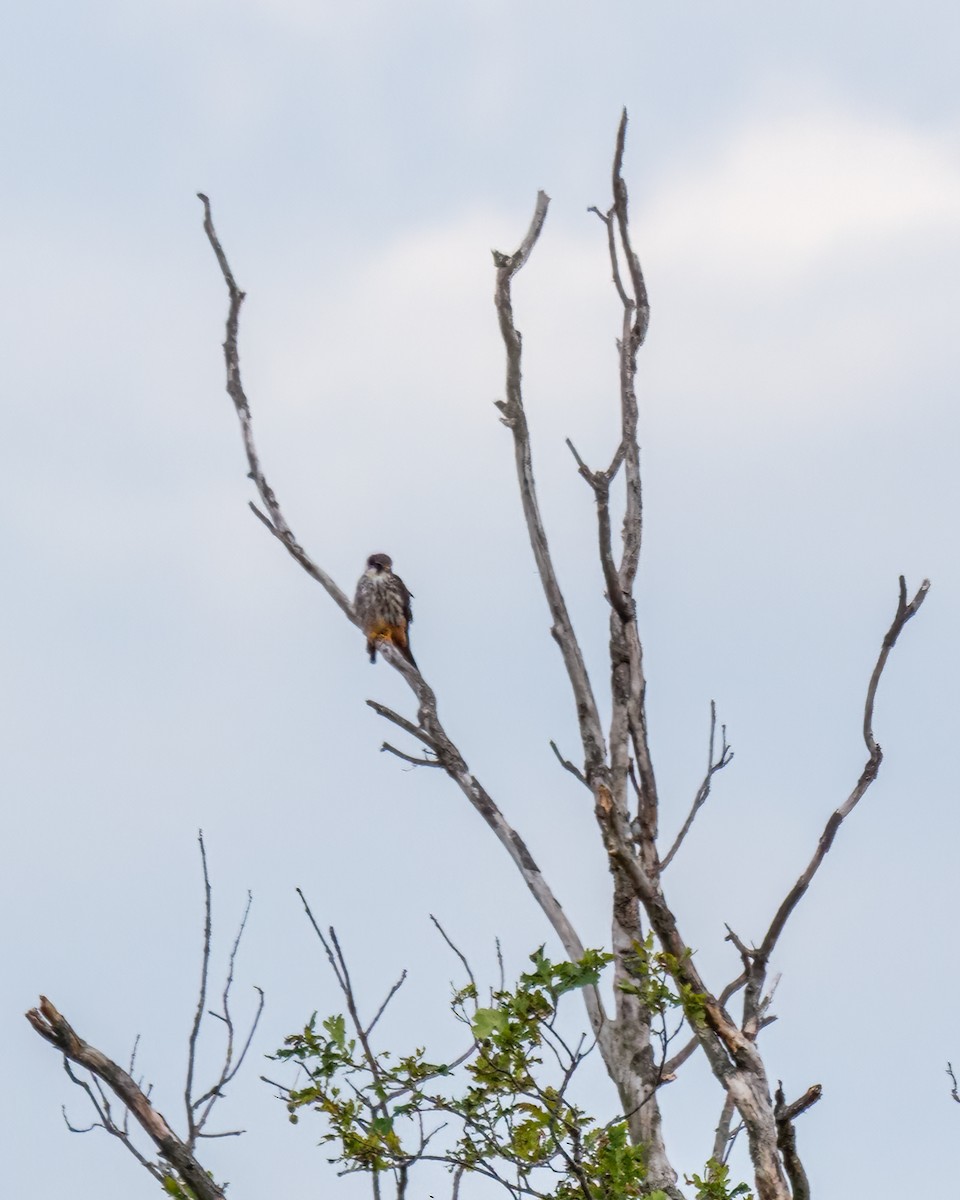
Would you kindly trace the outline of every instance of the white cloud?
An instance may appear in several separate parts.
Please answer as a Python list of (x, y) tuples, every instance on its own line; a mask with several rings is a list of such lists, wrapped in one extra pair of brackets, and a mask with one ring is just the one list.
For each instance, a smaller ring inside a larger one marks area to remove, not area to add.
[(699, 270), (750, 277), (769, 285), (818, 268), (828, 256), (859, 246), (909, 236), (929, 236), (932, 230), (957, 232), (960, 207), (960, 166), (947, 143), (928, 133), (824, 107), (783, 117), (762, 117), (744, 126), (705, 163), (687, 164), (664, 184), (643, 216), (644, 237), (657, 247), (658, 255)]

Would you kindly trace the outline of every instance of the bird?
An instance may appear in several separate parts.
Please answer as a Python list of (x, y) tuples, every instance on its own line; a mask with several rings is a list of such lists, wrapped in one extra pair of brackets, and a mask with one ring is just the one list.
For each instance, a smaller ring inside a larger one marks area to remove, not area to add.
[(376, 552), (368, 557), (366, 567), (357, 584), (354, 603), (357, 616), (367, 640), (367, 648), (371, 663), (376, 662), (377, 643), (388, 642), (395, 646), (415, 668), (416, 664), (410, 649), (408, 628), (412, 621), (411, 594), (402, 580), (393, 572), (391, 556)]

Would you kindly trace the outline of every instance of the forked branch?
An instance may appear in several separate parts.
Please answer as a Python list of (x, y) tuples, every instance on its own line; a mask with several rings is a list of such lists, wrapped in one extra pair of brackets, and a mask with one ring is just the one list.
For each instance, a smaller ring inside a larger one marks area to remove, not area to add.
[(213, 1180), (184, 1141), (177, 1136), (127, 1071), (80, 1037), (48, 998), (41, 996), (39, 1006), (27, 1012), (26, 1017), (38, 1034), (61, 1051), (67, 1059), (89, 1072), (109, 1088), (134, 1116), (154, 1144), (159, 1154), (194, 1192), (200, 1200), (225, 1200), (225, 1192)]
[(711, 700), (710, 709), (711, 714), (708, 753), (708, 764), (706, 772), (696, 794), (690, 811), (672, 846), (661, 862), (661, 871), (665, 870), (675, 856), (692, 825), (697, 814), (710, 795), (713, 776), (728, 765), (735, 755), (727, 742), (725, 724), (721, 728), (721, 747), (719, 756), (715, 758), (716, 711), (715, 702)]

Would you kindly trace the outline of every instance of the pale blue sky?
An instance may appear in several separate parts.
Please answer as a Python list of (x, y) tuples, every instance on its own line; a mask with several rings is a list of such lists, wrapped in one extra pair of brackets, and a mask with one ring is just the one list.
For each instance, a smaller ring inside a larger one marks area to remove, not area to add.
[[(241, 353), (266, 469), (303, 544), (349, 590), (371, 550), (387, 550), (415, 594), (414, 649), (467, 760), (529, 842), (588, 944), (606, 942), (606, 874), (585, 798), (551, 758), (549, 738), (573, 753), (575, 730), (518, 507), (510, 443), (490, 402), (503, 392), (489, 250), (519, 242), (540, 186), (554, 197), (546, 232), (515, 290), (538, 475), (554, 552), (599, 686), (606, 638), (589, 494), (571, 468), (564, 437), (598, 462), (613, 448), (617, 312), (592, 203), (604, 204), (619, 107), (632, 113), (626, 172), (654, 313), (640, 371), (647, 521), (639, 600), (647, 643), (651, 721), (669, 834), (679, 825), (703, 767), (709, 700), (715, 698), (737, 755), (667, 880), (686, 935), (716, 988), (737, 970), (722, 924), (756, 938), (862, 767), (861, 698), (903, 574), (935, 586), (890, 663), (875, 715), (887, 762), (779, 946), (778, 1023), (764, 1035), (772, 1073), (794, 1094), (819, 1080), (826, 1094), (797, 1131), (818, 1198), (944, 1193), (960, 1118), (942, 1070), (960, 1051), (951, 1005), (958, 988), (956, 731), (960, 586), (956, 544), (960, 117), (956, 71), (960, 21), (954, 4), (447, 3), (151, 2), (22, 5), (3, 19), (0, 85), (2, 395), (8, 398), (0, 461), (9, 494), (0, 519), (6, 564), (1, 730), (7, 831), (0, 850), (9, 1086), (0, 1100), (8, 1191), (116, 1200), (152, 1193), (150, 1178), (104, 1136), (70, 1137), (58, 1109), (84, 1113), (55, 1060), (20, 1015), (43, 990), (90, 1040), (122, 1059), (137, 1035), (160, 1109), (176, 1121), (199, 949), (198, 825), (205, 828), (225, 941), (249, 886), (256, 895), (240, 980), (268, 991), (257, 1056), (336, 996), (292, 891), (302, 885), (321, 919), (338, 924), (371, 1004), (405, 964), (413, 974), (393, 1027), (414, 1042), (432, 1036), (453, 969), (426, 920), (434, 911), (483, 970), (499, 933), (513, 969), (549, 932), (503, 853), (448, 782), (376, 753), (385, 732), (362, 701), (409, 704), (397, 678), (367, 663), (359, 636), (256, 523), (219, 355), (225, 299), (194, 192), (206, 190), (246, 303)], [(339, 1192), (307, 1121), (294, 1131), (263, 1083), (258, 1057), (224, 1110), (249, 1136), (212, 1145), (210, 1165), (243, 1196)], [(703, 1166), (721, 1100), (697, 1066), (666, 1095), (669, 1149), (681, 1171)]]

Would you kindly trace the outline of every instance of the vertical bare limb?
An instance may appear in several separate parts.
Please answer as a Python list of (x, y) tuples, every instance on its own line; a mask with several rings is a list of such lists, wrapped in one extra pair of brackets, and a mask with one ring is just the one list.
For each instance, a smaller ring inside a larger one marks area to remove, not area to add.
[(612, 174), (612, 184), (614, 207), (621, 243), (625, 255), (632, 284), (635, 309), (633, 334), (639, 348), (645, 339), (649, 323), (649, 304), (645, 282), (637, 256), (633, 250), (629, 232), (627, 191), (622, 172), (628, 118), (627, 109), (623, 108), (618, 129)]
[(193, 1151), (200, 1136), (233, 1136), (240, 1131), (211, 1135), (203, 1131), (217, 1101), (223, 1097), (223, 1090), (239, 1071), (247, 1055), (264, 1008), (264, 993), (259, 987), (255, 988), (259, 997), (257, 1008), (240, 1052), (235, 1056), (235, 1024), (230, 1007), (230, 997), (234, 979), (236, 959), (247, 922), (252, 902), (252, 895), (248, 893), (246, 905), (232, 946), (221, 1000), (223, 1013), (210, 1013), (223, 1023), (226, 1033), (226, 1044), (221, 1069), (216, 1081), (197, 1098), (194, 1093), (197, 1048), (203, 1017), (206, 1011), (212, 938), (212, 893), (202, 829), (198, 834), (204, 886), (204, 928), (201, 972), (197, 1006), (188, 1041), (188, 1057), (184, 1097), (187, 1125), (186, 1146)]
[(725, 1097), (717, 1127), (711, 1157), (716, 1162), (722, 1164), (726, 1162), (736, 1134), (732, 1130), (733, 1118), (736, 1110), (731, 1096), (727, 1093)]
[(796, 1137), (793, 1123), (797, 1116), (817, 1102), (822, 1094), (821, 1085), (814, 1085), (805, 1092), (803, 1096), (789, 1105), (785, 1103), (782, 1082), (778, 1082), (775, 1100), (775, 1108), (778, 1136), (778, 1143), (792, 1191), (792, 1200), (810, 1200), (810, 1189), (808, 1179), (796, 1148)]
[(255, 987), (259, 997), (256, 1010), (239, 1053), (235, 1053), (236, 1028), (230, 1005), (230, 997), (234, 979), (236, 958), (246, 926), (252, 902), (252, 894), (248, 892), (247, 901), (230, 953), (227, 973), (221, 998), (222, 1012), (209, 1014), (222, 1021), (226, 1032), (226, 1044), (220, 1073), (209, 1089), (191, 1103), (190, 1110), (197, 1115), (193, 1124), (189, 1144), (193, 1148), (195, 1137), (228, 1136), (223, 1134), (213, 1135), (204, 1132), (206, 1124), (217, 1101), (223, 1097), (226, 1086), (235, 1078), (247, 1056), (264, 1008), (265, 999), (263, 989)]
[[(629, 747), (634, 728), (645, 729), (641, 652), (631, 592), (635, 567), (615, 571), (610, 554), (609, 483), (622, 463), (632, 463), (633, 476), (628, 476), (628, 516), (625, 522), (625, 560), (632, 554), (639, 555), (639, 449), (637, 445), (636, 403), (631, 384), (637, 343), (630, 336), (626, 364), (621, 358), (622, 442), (605, 477), (589, 472), (571, 445), (571, 449), (597, 497), (601, 559), (611, 604), (620, 608), (611, 615), (612, 686), (614, 711), (610, 733), (610, 761), (593, 691), (553, 565), (537, 499), (529, 434), (521, 387), (522, 340), (514, 319), (511, 286), (513, 276), (524, 265), (541, 229), (548, 199), (541, 192), (529, 232), (515, 255), (493, 254), (497, 272), (495, 303), (506, 354), (506, 400), (498, 402), (503, 422), (512, 432), (523, 513), (540, 578), (553, 621), (552, 634), (559, 647), (572, 688), (584, 756), (583, 776), (594, 797), (595, 807), (617, 847), (633, 847), (626, 802)], [(648, 1147), (650, 1182), (677, 1200), (676, 1174), (666, 1157), (655, 1093), (660, 1081), (650, 1039), (651, 1015), (636, 998), (618, 987), (625, 961), (642, 935), (634, 889), (610, 852), (614, 888), (612, 934), (616, 976), (614, 989), (617, 1017), (601, 1031), (594, 1025), (607, 1069), (619, 1089), (622, 1108), (630, 1114), (631, 1136)], [(647, 798), (647, 813), (656, 811), (655, 786), (645, 740), (637, 742), (645, 756), (639, 767)]]
[(513, 254), (493, 253), (496, 270), (495, 304), (506, 353), (506, 399), (496, 402), (502, 421), (513, 434), (517, 472), (524, 517), (535, 561), (553, 622), (551, 633), (560, 650), (575, 699), (584, 755), (584, 773), (588, 779), (605, 764), (606, 746), (598, 710), (583, 657), (554, 567), (539, 505), (533, 471), (531, 443), (522, 394), (522, 337), (515, 324), (512, 301), (512, 279), (527, 261), (541, 233), (549, 204), (548, 196), (540, 190), (531, 224), (519, 248)]
[(197, 1006), (188, 1042), (188, 1056), (184, 1098), (187, 1123), (187, 1144), (192, 1148), (196, 1140), (196, 1130), (193, 1101), (193, 1084), (196, 1060), (196, 1052), (200, 1029), (206, 1004), (212, 933), (212, 905), (211, 888), (203, 834), (201, 829), (197, 834), (201, 857), (204, 888), (204, 928), (201, 972)]

